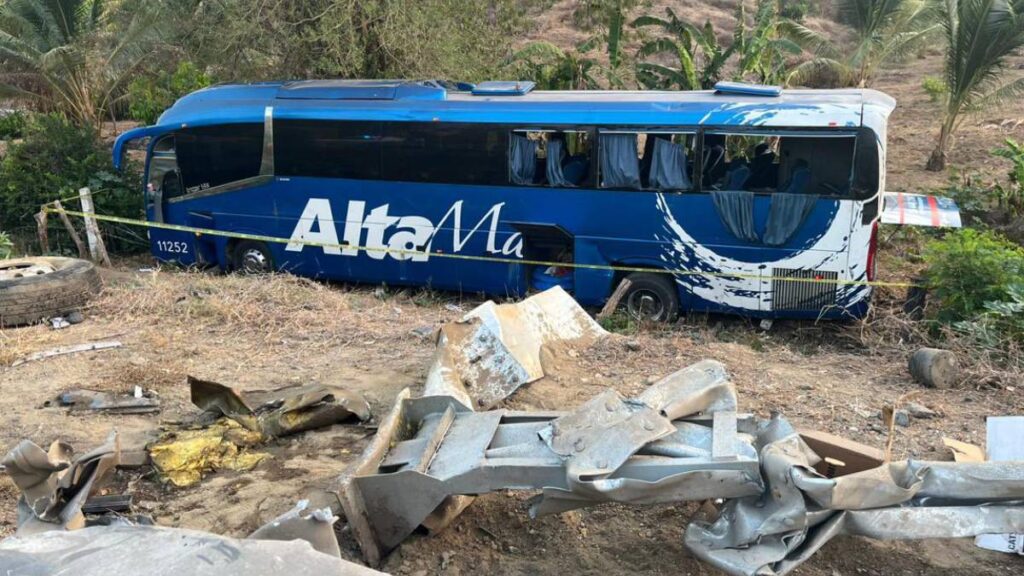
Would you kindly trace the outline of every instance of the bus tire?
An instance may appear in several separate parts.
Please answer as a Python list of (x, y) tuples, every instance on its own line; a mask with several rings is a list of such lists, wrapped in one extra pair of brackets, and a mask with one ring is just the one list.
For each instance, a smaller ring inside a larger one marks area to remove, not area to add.
[(56, 257), (34, 257), (28, 258), (0, 261), (0, 327), (7, 327), (31, 324), (79, 310), (101, 287), (100, 277), (93, 263), (85, 260)]
[(659, 273), (635, 272), (625, 278), (631, 283), (623, 297), (622, 302), (628, 314), (637, 319), (658, 322), (672, 322), (678, 317), (680, 304), (677, 290), (670, 276)]
[(242, 240), (234, 246), (231, 257), (233, 270), (245, 274), (266, 274), (274, 271), (273, 259), (269, 249), (265, 243), (251, 240)]

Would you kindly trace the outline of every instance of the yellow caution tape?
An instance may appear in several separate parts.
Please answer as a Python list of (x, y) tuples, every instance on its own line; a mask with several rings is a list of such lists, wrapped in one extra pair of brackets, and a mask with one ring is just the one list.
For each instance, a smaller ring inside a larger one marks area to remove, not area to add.
[[(324, 248), (333, 248), (390, 254), (415, 255), (426, 255), (431, 257), (510, 264), (515, 264), (624, 272), (662, 273), (683, 276), (696, 276), (775, 281), (900, 288), (920, 287), (915, 283), (813, 278), (780, 277), (738, 273), (723, 273), (697, 270), (619, 266), (599, 264), (572, 263), (514, 258), (447, 253), (440, 251), (433, 252), (385, 247), (358, 246), (350, 244), (330, 243), (226, 231), (149, 221), (101, 214), (92, 214), (64, 209), (64, 214), (129, 225), (191, 233), (199, 237), (205, 235), (284, 244), (299, 244)], [(42, 211), (49, 213), (62, 212), (48, 204), (41, 207)]]

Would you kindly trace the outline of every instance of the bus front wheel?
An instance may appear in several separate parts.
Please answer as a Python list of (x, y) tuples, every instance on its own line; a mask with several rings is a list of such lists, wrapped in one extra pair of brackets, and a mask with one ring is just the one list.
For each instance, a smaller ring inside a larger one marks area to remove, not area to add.
[(232, 252), (232, 266), (235, 271), (245, 274), (261, 274), (273, 272), (273, 264), (272, 257), (268, 248), (265, 243), (252, 241), (241, 241), (234, 248)]
[(679, 298), (675, 285), (670, 276), (666, 274), (637, 272), (625, 277), (630, 283), (629, 287), (623, 297), (623, 302), (627, 313), (634, 318), (642, 321), (671, 322), (677, 318), (679, 311)]

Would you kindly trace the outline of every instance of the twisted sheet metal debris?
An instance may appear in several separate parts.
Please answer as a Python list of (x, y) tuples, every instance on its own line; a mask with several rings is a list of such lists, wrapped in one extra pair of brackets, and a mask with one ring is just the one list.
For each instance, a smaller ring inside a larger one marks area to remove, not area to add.
[(2, 459), (3, 470), (9, 475), (21, 492), (17, 505), (19, 518), (17, 534), (23, 535), (56, 529), (76, 529), (84, 526), (86, 521), (81, 508), (93, 491), (96, 480), (117, 465), (120, 449), (117, 432), (111, 432), (104, 444), (75, 458), (73, 448), (64, 442), (54, 441), (47, 452), (30, 440), (23, 440)]
[(339, 387), (322, 385), (293, 386), (267, 391), (252, 391), (240, 393), (225, 385), (188, 376), (192, 402), (202, 410), (224, 415), (236, 421), (247, 429), (272, 437), (279, 437), (355, 419), (366, 421), (371, 417), (369, 404), (360, 394)]
[(459, 322), (446, 324), (439, 331), (435, 357), (427, 375), (424, 396), (453, 395), (465, 406), (489, 409), (520, 387), (544, 376), (542, 353), (545, 348), (567, 345), (585, 346), (608, 334), (561, 287), (555, 287), (513, 304), (498, 304), (488, 301), (469, 312)]
[(24, 575), (74, 574), (78, 576), (136, 576), (188, 574), (218, 576), (223, 574), (313, 576), (332, 574), (344, 576), (368, 576), (382, 573), (342, 560), (333, 526), (337, 519), (329, 508), (311, 510), (306, 500), (241, 540), (197, 531), (152, 526), (149, 517), (135, 518), (112, 514), (86, 519), (81, 506), (97, 489), (104, 475), (116, 465), (120, 448), (117, 433), (112, 431), (105, 444), (74, 459), (71, 446), (55, 441), (48, 452), (25, 439), (3, 458), (3, 469), (21, 490), (17, 534), (0, 542), (0, 573)]
[[(604, 502), (654, 503), (760, 494), (763, 487), (758, 477), (756, 451), (747, 432), (753, 426), (751, 418), (728, 410), (701, 415), (683, 414), (674, 422), (663, 413), (683, 404), (696, 412), (735, 405), (735, 393), (721, 364), (713, 361), (705, 361), (667, 379), (661, 393), (647, 403), (608, 391), (572, 412), (522, 412), (499, 410), (478, 413), (460, 402), (457, 395), (410, 398), (407, 390), (403, 392), (359, 461), (342, 476), (340, 496), (350, 526), (368, 561), (373, 565), (440, 509), (448, 519), (462, 510), (452, 498), (504, 489), (537, 489), (543, 492), (531, 503), (531, 515), (554, 513)], [(692, 402), (686, 402), (673, 390), (687, 390), (695, 396)]]
[(283, 541), (272, 539), (236, 539), (199, 531), (155, 526), (120, 525), (98, 526), (66, 532), (47, 532), (26, 537), (12, 537), (0, 542), (0, 565), (10, 574), (28, 575), (71, 574), (78, 576), (128, 576), (179, 575), (212, 576), (236, 575), (255, 576), (277, 576), (281, 574), (292, 576), (370, 576), (382, 573), (315, 550), (310, 543), (302, 539)]
[(435, 388), (428, 397), (412, 398), (404, 390), (363, 456), (342, 475), (340, 496), (350, 527), (368, 562), (374, 565), (417, 528), (441, 512), (449, 521), (471, 501), (467, 496), (508, 489), (541, 490), (530, 504), (531, 515), (555, 513), (605, 502), (639, 504), (726, 499), (716, 518), (706, 522), (695, 520), (686, 529), (685, 545), (698, 557), (732, 575), (787, 574), (838, 533), (882, 539), (945, 538), (1020, 531), (1024, 521), (1024, 462), (979, 463), (893, 462), (831, 479), (813, 469), (827, 453), (816, 454), (783, 418), (759, 419), (737, 412), (736, 395), (723, 365), (710, 359), (676, 372), (630, 400), (609, 389), (571, 412), (473, 411), (459, 382)]

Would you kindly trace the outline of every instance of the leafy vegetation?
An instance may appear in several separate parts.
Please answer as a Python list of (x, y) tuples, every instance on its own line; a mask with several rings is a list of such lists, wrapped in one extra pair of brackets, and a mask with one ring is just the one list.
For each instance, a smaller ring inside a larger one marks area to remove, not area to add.
[(952, 326), (960, 336), (965, 337), (976, 347), (1003, 352), (1008, 363), (1020, 362), (1020, 353), (1024, 347), (1024, 282), (1007, 286), (1005, 297), (1000, 300), (986, 302), (983, 311), (972, 319), (957, 322)]
[(539, 41), (528, 44), (514, 54), (509, 65), (512, 71), (534, 81), (539, 89), (554, 90), (573, 90), (592, 89), (599, 86), (599, 81), (596, 75), (597, 69), (597, 62), (575, 50), (566, 51), (548, 42)]
[(994, 188), (994, 194), (999, 208), (1008, 211), (1011, 216), (1016, 217), (1024, 216), (1024, 144), (1019, 143), (1012, 139), (1005, 139), (1005, 147), (996, 148), (992, 153), (997, 156), (1005, 159), (1011, 162), (1011, 168), (1008, 174), (1008, 185), (997, 184)]
[[(720, 44), (713, 26), (709, 21), (699, 28), (679, 17), (673, 9), (666, 7), (666, 17), (642, 16), (634, 20), (633, 27), (659, 30), (661, 35), (643, 43), (637, 53), (637, 77), (640, 84), (647, 89), (679, 89), (684, 90), (709, 89), (724, 76), (731, 58), (734, 62), (731, 79), (770, 84), (782, 84), (789, 75), (790, 59), (805, 49), (812, 49), (824, 43), (817, 35), (795, 21), (780, 17), (777, 2), (770, 0), (757, 0), (755, 14), (749, 27), (744, 2), (738, 2), (732, 42), (727, 47)], [(666, 56), (674, 60), (671, 66), (658, 61)]]
[(208, 65), (205, 71), (221, 81), (265, 80), (269, 78), (429, 78), (477, 81), (492, 75), (507, 57), (514, 32), (522, 28), (528, 10), (540, 0), (493, 0), (486, 2), (466, 2), (462, 0), (362, 0), (358, 2), (333, 0), (284, 0), (273, 2), (252, 2), (248, 0), (223, 0), (216, 2), (191, 0), (175, 2), (169, 20), (183, 31), (175, 43), (183, 48), (185, 60)]
[(849, 25), (855, 34), (853, 47), (837, 45), (806, 30), (802, 31), (806, 36), (819, 40), (813, 50), (817, 56), (794, 68), (789, 77), (789, 83), (820, 85), (824, 83), (845, 86), (868, 86), (880, 68), (903, 58), (938, 30), (931, 5), (927, 0), (839, 0), (837, 5), (840, 19)]
[(27, 114), (18, 110), (5, 113), (0, 113), (0, 140), (14, 139), (22, 137), (27, 123)]
[(59, 111), (80, 123), (95, 124), (108, 116), (122, 94), (124, 85), (145, 61), (157, 36), (156, 27), (163, 3), (140, 0), (105, 1), (97, 0), (7, 0), (0, 5), (0, 96), (28, 100), (41, 109)]
[(0, 231), (0, 260), (2, 260), (10, 258), (13, 252), (13, 243), (7, 233)]
[(990, 311), (989, 303), (1005, 302), (1012, 300), (1011, 291), (1013, 286), (1024, 285), (1024, 249), (996, 233), (966, 228), (945, 235), (942, 239), (934, 241), (927, 245), (923, 255), (927, 266), (927, 277), (930, 289), (938, 302), (934, 314), (937, 321), (948, 324), (972, 320)]
[(148, 125), (155, 124), (160, 114), (174, 103), (180, 97), (211, 84), (210, 77), (190, 62), (184, 61), (172, 72), (162, 71), (154, 75), (144, 75), (137, 78), (128, 85), (127, 91), (128, 111), (131, 118)]
[(939, 103), (948, 90), (945, 84), (941, 79), (934, 76), (926, 76), (922, 81), (922, 88), (929, 96), (932, 102)]
[(39, 211), (41, 204), (76, 195), (79, 188), (87, 185), (94, 191), (96, 208), (99, 213), (139, 217), (142, 205), (136, 174), (116, 174), (113, 169), (109, 149), (99, 140), (96, 130), (89, 126), (78, 126), (57, 114), (38, 114), (29, 123), (23, 142), (12, 145), (0, 164), (0, 227), (12, 233), (29, 228), (34, 231), (32, 215)]
[(1024, 0), (945, 0), (938, 11), (941, 24), (947, 43), (943, 80), (948, 88), (942, 100), (943, 117), (936, 146), (927, 163), (927, 170), (939, 171), (945, 168), (952, 137), (966, 115), (1000, 103), (1019, 102), (1020, 95), (1024, 95), (1024, 77), (1005, 83), (1001, 77), (1007, 66), (1007, 58), (1024, 46)]
[(673, 89), (686, 90), (709, 89), (721, 78), (723, 68), (735, 50), (732, 46), (726, 47), (719, 45), (713, 26), (707, 21), (701, 29), (678, 17), (672, 8), (666, 8), (666, 18), (642, 16), (633, 21), (632, 25), (637, 28), (658, 28), (662, 35), (641, 44), (637, 54), (637, 60), (645, 60), (651, 57), (669, 55), (676, 61), (674, 66), (648, 61), (641, 61), (636, 64), (638, 81), (645, 89)]

